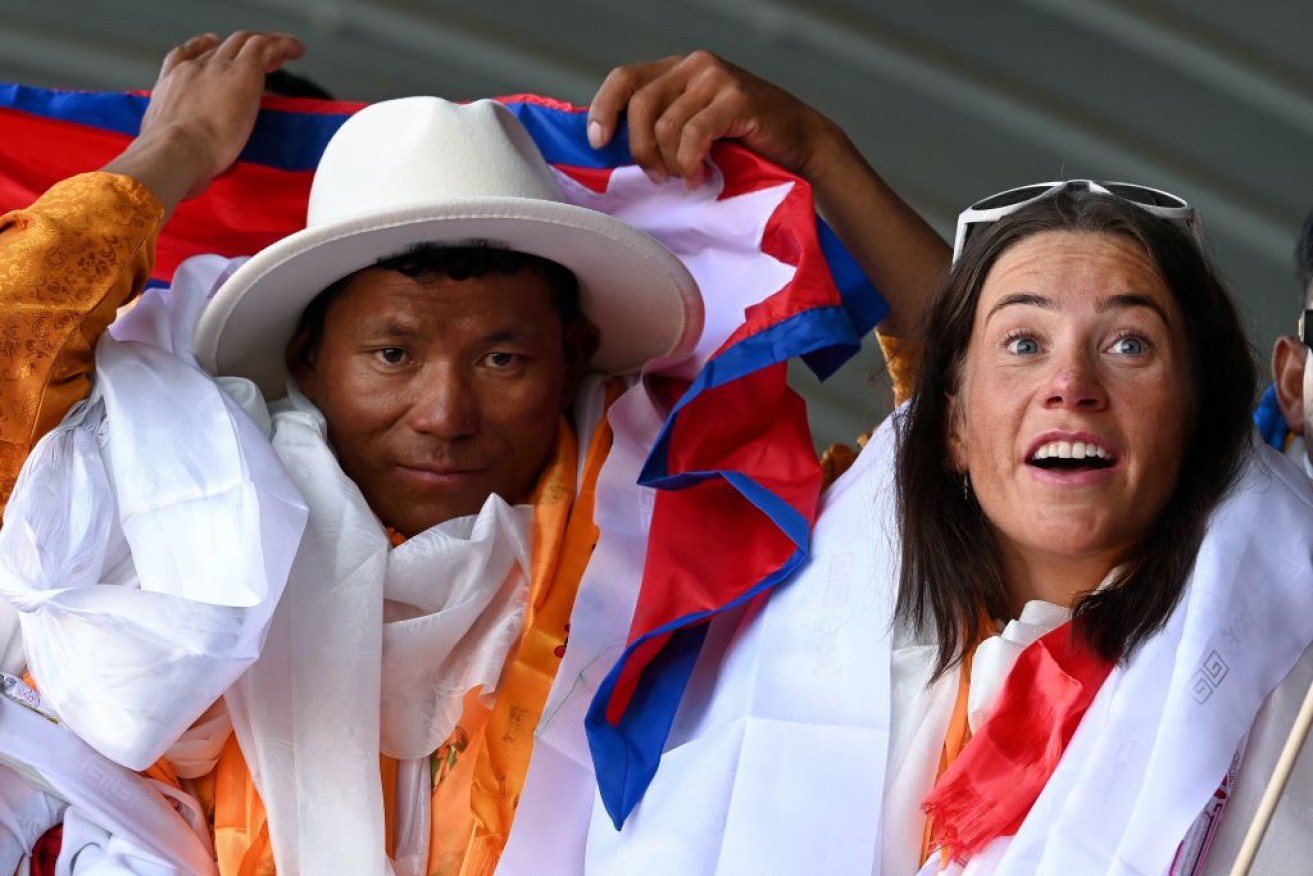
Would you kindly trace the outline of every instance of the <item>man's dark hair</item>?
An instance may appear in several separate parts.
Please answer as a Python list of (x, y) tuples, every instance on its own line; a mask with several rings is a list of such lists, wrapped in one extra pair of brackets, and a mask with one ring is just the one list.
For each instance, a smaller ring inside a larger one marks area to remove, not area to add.
[(1297, 243), (1295, 252), (1298, 277), (1300, 282), (1300, 295), (1304, 308), (1313, 307), (1313, 295), (1310, 291), (1310, 284), (1313, 279), (1313, 212), (1304, 221)]
[(1257, 377), (1234, 304), (1217, 274), (1188, 232), (1177, 223), (1154, 216), (1118, 198), (1082, 191), (1067, 191), (1028, 206), (977, 232), (943, 281), (926, 313), (920, 333), (922, 356), (915, 395), (898, 423), (897, 490), (900, 510), (902, 561), (896, 611), (899, 621), (938, 639), (937, 674), (955, 665), (977, 633), (982, 616), (1004, 620), (1012, 615), (998, 542), (978, 503), (963, 494), (962, 477), (949, 463), (950, 397), (957, 393), (981, 291), (989, 271), (1003, 252), (1032, 235), (1055, 230), (1123, 236), (1138, 243), (1151, 258), (1183, 316), (1190, 382), (1179, 389), (1189, 403), (1183, 451), (1175, 490), (1117, 581), (1076, 601), (1074, 623), (1077, 634), (1101, 657), (1120, 660), (1165, 624), (1183, 591), (1213, 509), (1236, 478), (1252, 428), (1249, 413)]
[(266, 74), (264, 90), (266, 94), (290, 98), (311, 98), (323, 100), (335, 100), (334, 96), (326, 89), (308, 77), (294, 73), (284, 68), (280, 68)]
[[(496, 274), (513, 275), (525, 271), (537, 272), (547, 281), (553, 306), (561, 319), (563, 327), (568, 327), (581, 315), (578, 282), (573, 272), (549, 259), (484, 243), (453, 246), (425, 243), (380, 260), (370, 267), (398, 272), (419, 282), (445, 277), (458, 281)], [(298, 345), (298, 354), (303, 355), (315, 352), (321, 344), (328, 310), (345, 288), (356, 272), (334, 282), (312, 300), (303, 313), (294, 337), (305, 337), (304, 343)]]

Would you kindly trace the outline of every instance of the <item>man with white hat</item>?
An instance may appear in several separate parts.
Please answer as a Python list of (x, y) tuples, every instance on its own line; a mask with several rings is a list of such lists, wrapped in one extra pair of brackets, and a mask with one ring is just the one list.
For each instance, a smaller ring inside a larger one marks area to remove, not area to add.
[[(537, 725), (567, 637), (574, 597), (596, 541), (592, 494), (612, 440), (601, 414), (627, 383), (605, 379), (687, 351), (701, 332), (701, 301), (686, 268), (656, 240), (611, 217), (564, 203), (558, 184), (525, 132), (504, 108), (487, 101), (461, 107), (431, 97), (369, 106), (346, 123), (330, 144), (315, 176), (306, 228), (238, 266), (214, 259), (181, 269), (170, 297), (148, 294), (97, 350), (95, 393), (32, 452), (38, 471), (76, 455), (65, 496), (69, 508), (87, 494), (123, 519), (122, 530), (60, 542), (67, 568), (128, 542), (131, 588), (99, 588), (102, 615), (115, 621), (102, 650), (68, 654), (68, 617), (53, 610), (71, 589), (39, 570), (15, 569), (0, 588), (21, 611), (28, 667), (66, 725), (117, 761), (141, 770), (160, 756), (206, 800), (221, 871), (255, 872), (275, 861), (285, 872), (490, 872), (509, 831)], [(24, 372), (19, 394), (0, 396), (0, 432), (0, 462), (13, 463), (88, 390), (94, 341), (148, 273), (153, 236), (164, 214), (230, 164), (251, 130), (262, 73), (301, 53), (291, 37), (237, 33), (226, 41), (200, 36), (170, 53), (137, 140), (107, 171), (58, 186), (5, 229), (6, 265), (87, 265), (59, 276), (62, 340), (45, 338), (52, 364)], [(0, 538), (0, 557), (32, 554), (59, 528), (41, 516), (44, 482), (24, 473)], [(112, 703), (82, 695), (112, 675), (117, 686)], [(123, 659), (171, 671), (122, 679)], [(267, 433), (284, 473), (268, 464), (266, 443), (250, 435), (252, 421)], [(88, 584), (122, 583), (123, 570), (94, 568)], [(208, 395), (194, 365), (219, 376), (224, 393)], [(143, 626), (164, 606), (175, 625)], [(191, 654), (198, 628), (206, 631), (204, 654)], [(18, 326), (39, 336), (40, 319)]]

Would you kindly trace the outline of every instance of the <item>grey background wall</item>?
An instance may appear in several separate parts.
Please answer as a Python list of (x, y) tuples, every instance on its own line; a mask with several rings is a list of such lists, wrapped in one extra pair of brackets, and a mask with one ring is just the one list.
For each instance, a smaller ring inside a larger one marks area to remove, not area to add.
[[(530, 91), (584, 103), (611, 66), (706, 47), (788, 88), (840, 122), (884, 176), (947, 236), (959, 208), (981, 196), (1015, 184), (1065, 177), (1135, 180), (1177, 192), (1201, 209), (1210, 247), (1241, 300), (1258, 358), (1265, 363), (1275, 335), (1293, 330), (1299, 299), (1291, 252), (1301, 222), (1313, 203), (1313, 4), (1294, 0), (1156, 0), (1058, 0), (878, 2), (871, 0), (482, 0), (478, 2), (421, 2), (417, 0), (156, 0), (152, 3), (82, 0), (6, 4), (0, 32), (0, 80), (73, 88), (148, 88), (164, 51), (191, 33), (249, 28), (280, 28), (304, 37), (310, 53), (298, 67), (346, 99), (367, 101), (419, 92), (462, 98)], [(798, 377), (811, 402), (818, 442), (848, 438), (880, 417), (885, 405), (878, 352), (869, 350), (824, 387)]]

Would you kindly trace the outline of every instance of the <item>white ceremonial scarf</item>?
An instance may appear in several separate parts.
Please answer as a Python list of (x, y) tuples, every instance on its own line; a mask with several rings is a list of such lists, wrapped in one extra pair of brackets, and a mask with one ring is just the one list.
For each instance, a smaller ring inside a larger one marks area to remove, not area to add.
[(0, 858), (9, 873), (11, 860), (17, 851), (3, 834), (7, 833), (20, 842), (24, 854), (48, 828), (63, 821), (64, 833), (55, 869), (58, 874), (159, 874), (163, 876), (196, 876), (215, 872), (207, 825), (198, 803), (182, 793), (141, 776), (105, 757), (51, 718), (40, 696), (11, 675), (0, 677), (0, 797)]
[[(356, 485), (345, 476), (327, 442), (324, 416), (294, 390), (273, 414), (273, 445), (311, 508), (308, 527), (261, 658), (225, 696), (240, 745), (269, 816), (271, 845), (281, 872), (387, 874), (379, 752), (404, 760), (426, 759), (456, 726), (466, 692), (478, 688), (490, 694), (521, 628), (528, 587), (532, 509), (490, 496), (479, 515), (441, 523), (394, 548)], [(413, 806), (399, 833), (408, 840), (402, 858), (428, 853), (425, 802), (414, 788)]]
[(6, 510), (0, 541), (0, 605), (18, 610), (26, 662), (41, 686), (42, 695), (69, 729), (107, 757), (132, 769), (147, 769), (257, 657), (304, 526), (306, 508), (261, 430), (190, 358), (191, 326), (205, 299), (182, 302), (182, 311), (171, 312), (166, 297), (150, 291), (115, 332), (97, 343), (95, 389), (30, 453)]
[(1285, 457), (1302, 468), (1307, 476), (1313, 479), (1313, 462), (1310, 458), (1307, 451), (1307, 445), (1302, 435), (1293, 435), (1290, 440), (1284, 452)]
[[(714, 624), (654, 783), (618, 834), (596, 801), (585, 851), (544, 872), (909, 874), (917, 871), (924, 818), (918, 806), (930, 788), (956, 690), (954, 673), (927, 685), (934, 648), (893, 630), (892, 606), (897, 573), (892, 482), (894, 431), (886, 421), (851, 469), (825, 495), (809, 564), (762, 608), (745, 612), (738, 624)], [(1268, 448), (1254, 447), (1237, 485), (1215, 512), (1186, 593), (1165, 628), (1108, 678), (1016, 838), (997, 841), (968, 865), (966, 873), (1167, 873), (1186, 832), (1215, 792), (1265, 699), (1313, 641), (1313, 496), (1305, 479)]]

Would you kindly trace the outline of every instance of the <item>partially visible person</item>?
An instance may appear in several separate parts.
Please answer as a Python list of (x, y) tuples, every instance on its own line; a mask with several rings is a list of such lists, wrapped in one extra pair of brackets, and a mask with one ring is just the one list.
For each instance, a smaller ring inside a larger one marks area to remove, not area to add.
[(1280, 336), (1273, 345), (1271, 365), (1274, 384), (1265, 395), (1258, 414), (1259, 424), (1269, 441), (1281, 449), (1313, 477), (1313, 464), (1306, 436), (1313, 433), (1313, 369), (1309, 369), (1309, 359), (1313, 352), (1313, 213), (1303, 223), (1295, 251), (1297, 272), (1301, 290), (1302, 309), (1297, 321), (1297, 334)]

